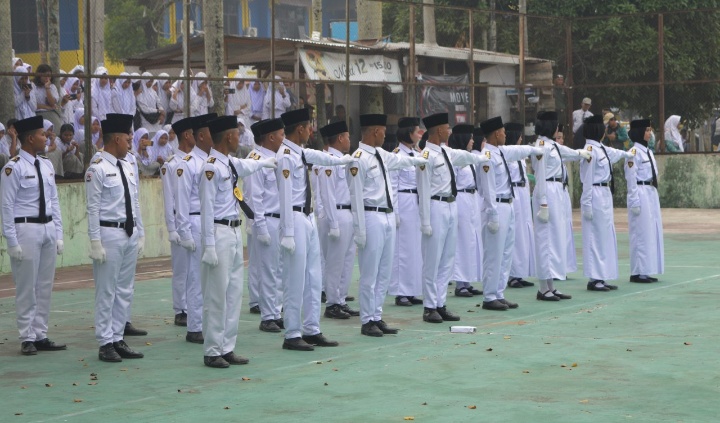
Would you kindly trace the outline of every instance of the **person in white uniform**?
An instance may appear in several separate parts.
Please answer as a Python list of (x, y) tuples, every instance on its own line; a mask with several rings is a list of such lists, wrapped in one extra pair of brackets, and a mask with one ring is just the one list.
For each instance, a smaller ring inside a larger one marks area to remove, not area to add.
[[(325, 281), (326, 305), (324, 316), (328, 318), (347, 319), (353, 316), (360, 316), (359, 312), (350, 308), (345, 301), (351, 280), (356, 251), (356, 247), (353, 241), (353, 219), (351, 211), (349, 186), (345, 166), (320, 166), (315, 168), (318, 173), (318, 193), (324, 208), (324, 217), (318, 220), (318, 227), (328, 229), (319, 231), (320, 236), (325, 236), (325, 258), (323, 266), (323, 277)], [(321, 127), (320, 132), (327, 146), (327, 153), (334, 157), (341, 158), (350, 151), (350, 135), (345, 121), (340, 121)]]
[[(397, 201), (395, 212), (397, 226), (395, 248), (391, 280), (388, 290), (390, 295), (395, 295), (395, 306), (409, 306), (423, 304), (422, 299), (418, 298), (422, 293), (421, 234), (419, 230), (419, 210), (415, 166), (389, 172), (392, 189), (397, 193)], [(416, 117), (405, 117), (398, 120), (398, 130), (396, 134), (399, 144), (394, 153), (400, 156), (419, 157), (421, 153), (417, 146), (422, 136), (420, 128), (420, 119)]]
[(501, 117), (495, 117), (480, 123), (486, 138), (484, 152), (489, 161), (483, 165), (480, 180), (484, 197), (482, 209), (483, 219), (482, 233), (483, 243), (483, 309), (498, 311), (517, 308), (518, 304), (505, 299), (504, 294), (512, 262), (515, 237), (515, 212), (512, 204), (516, 196), (508, 163), (524, 159), (532, 154), (542, 155), (542, 149), (530, 146), (506, 145), (506, 134)]
[(178, 189), (176, 172), (179, 162), (190, 153), (195, 146), (195, 141), (192, 133), (193, 125), (193, 118), (183, 118), (173, 124), (173, 130), (177, 134), (179, 142), (178, 147), (163, 165), (160, 172), (163, 188), (165, 220), (171, 249), (172, 278), (171, 282), (173, 297), (174, 325), (187, 327), (187, 287), (191, 258), (191, 252), (180, 245), (180, 238), (177, 228), (175, 199)]
[(322, 277), (320, 245), (315, 217), (312, 212), (311, 201), (312, 196), (307, 165), (311, 163), (319, 165), (342, 165), (351, 162), (350, 157), (337, 158), (320, 151), (303, 148), (311, 134), (310, 116), (308, 110), (304, 108), (284, 113), (281, 117), (285, 127), (285, 139), (277, 154), (278, 164), (276, 175), (280, 200), (280, 237), (282, 269), (282, 281), (285, 335), (282, 349), (305, 351), (314, 351), (314, 346), (333, 347), (339, 344), (335, 341), (328, 340), (320, 330), (320, 320)]
[[(261, 314), (259, 303), (260, 281), (260, 263), (255, 254), (256, 241), (253, 231), (254, 227), (254, 219), (248, 219), (246, 227), (246, 235), (248, 255), (248, 288), (249, 314)], [(243, 196), (250, 207), (254, 210), (252, 203), (252, 195), (253, 197), (252, 184), (253, 180), (257, 175), (254, 174), (243, 181)], [(253, 149), (245, 156), (252, 159), (251, 155), (257, 155), (258, 151), (256, 149), (259, 144), (254, 143), (259, 137), (257, 130), (260, 126), (251, 126), (250, 129), (253, 135)], [(282, 327), (282, 319), (275, 322), (278, 327)], [(243, 157), (241, 154), (236, 157)], [(259, 121), (254, 123), (261, 123)]]
[[(568, 216), (566, 233), (567, 237), (567, 254), (566, 265), (567, 273), (572, 273), (577, 271), (577, 261), (575, 248), (574, 233), (572, 215), (572, 201), (569, 190), (569, 179), (567, 165), (563, 162), (563, 188), (564, 196), (562, 196), (566, 210), (566, 216)], [(563, 125), (560, 124), (554, 137), (555, 142), (559, 145), (564, 145), (564, 140)]]
[(41, 115), (15, 122), (14, 126), (17, 131), (20, 145), (19, 153), (4, 166), (0, 179), (2, 230), (6, 239), (15, 289), (16, 321), (21, 343), (21, 355), (36, 355), (38, 351), (53, 351), (66, 349), (66, 345), (53, 342), (47, 337), (51, 295), (55, 271), (56, 256), (63, 253), (63, 234), (62, 219), (52, 163), (39, 154), (45, 151), (46, 139)]
[(203, 301), (200, 276), (201, 260), (201, 213), (199, 188), (202, 176), (202, 168), (207, 159), (213, 144), (208, 125), (209, 121), (215, 119), (217, 115), (213, 113), (188, 119), (192, 127), (192, 133), (185, 136), (192, 136), (195, 141), (195, 145), (188, 155), (184, 156), (178, 163), (175, 170), (177, 191), (175, 197), (176, 225), (179, 238), (178, 244), (190, 254), (188, 262), (188, 274), (185, 287), (185, 292), (187, 315), (186, 324), (187, 328), (186, 341), (192, 343), (200, 344), (204, 343), (202, 329)]
[[(508, 161), (508, 167), (510, 171), (515, 197), (512, 204), (515, 215), (515, 239), (512, 256), (512, 262), (507, 287), (519, 288), (534, 286), (533, 282), (525, 281), (525, 277), (535, 276), (535, 248), (533, 222), (529, 184), (527, 177), (526, 159), (515, 161)], [(504, 127), (506, 132), (506, 146), (522, 145), (524, 125), (517, 123), (506, 123)]]
[(617, 289), (617, 285), (611, 285), (605, 281), (618, 279), (618, 257), (613, 208), (614, 179), (612, 165), (624, 158), (631, 159), (635, 156), (633, 151), (627, 152), (605, 146), (601, 143), (606, 131), (600, 115), (587, 118), (583, 126), (583, 134), (586, 140), (585, 151), (591, 153), (590, 159), (580, 162), (580, 177), (583, 187), (581, 198), (583, 249), (583, 274), (589, 278), (587, 289), (591, 291), (607, 291)]
[(419, 166), (416, 171), (418, 187), (419, 209), (422, 237), (421, 244), (422, 256), (423, 298), (424, 302), (423, 321), (431, 323), (441, 323), (445, 321), (457, 321), (461, 318), (446, 309), (447, 288), (454, 263), (457, 240), (458, 216), (456, 197), (458, 195), (454, 167), (481, 164), (488, 160), (486, 156), (473, 154), (467, 151), (452, 149), (445, 146), (451, 133), (447, 113), (438, 113), (422, 119), (429, 135), (422, 157), (428, 160), (428, 164)]
[(199, 191), (200, 197), (202, 250), (201, 277), (203, 304), (202, 320), (204, 343), (204, 365), (214, 368), (226, 368), (232, 365), (248, 364), (249, 360), (234, 353), (236, 344), (244, 278), (243, 235), (240, 228), (239, 207), (253, 219), (253, 212), (248, 210), (237, 185), (239, 178), (248, 176), (263, 167), (276, 168), (276, 160), (272, 158), (262, 160), (240, 159), (229, 156), (230, 152), (236, 151), (239, 143), (239, 132), (235, 116), (223, 116), (207, 122), (213, 141), (213, 146), (202, 169)]
[(655, 274), (662, 274), (664, 270), (664, 245), (662, 219), (657, 188), (658, 184), (657, 165), (653, 154), (648, 147), (648, 143), (653, 134), (650, 121), (645, 119), (631, 121), (629, 137), (634, 143), (635, 157), (626, 160), (625, 167), (625, 176), (628, 190), (627, 199), (630, 252), (630, 282), (642, 283), (657, 282), (657, 278), (649, 276)]
[(85, 175), (89, 237), (91, 246), (90, 257), (93, 261), (93, 275), (95, 282), (95, 335), (100, 347), (98, 356), (101, 361), (120, 362), (124, 358), (131, 359), (142, 358), (144, 354), (132, 350), (123, 339), (126, 325), (129, 321), (133, 292), (134, 275), (138, 258), (144, 248), (144, 230), (140, 213), (137, 168), (124, 160), (130, 149), (130, 135), (133, 116), (120, 114), (108, 114), (102, 124), (104, 149), (92, 163)]
[[(278, 333), (284, 328), (284, 322), (282, 318), (281, 271), (279, 236), (280, 212), (280, 205), (276, 173), (273, 169), (261, 169), (245, 179), (243, 184), (244, 196), (253, 210), (255, 217), (253, 221), (252, 235), (248, 237), (249, 262), (248, 281), (249, 290), (255, 290), (255, 295), (261, 314), (260, 331)], [(280, 118), (256, 122), (252, 127), (257, 145), (247, 158), (254, 160), (263, 160), (275, 158), (284, 138), (284, 126)]]

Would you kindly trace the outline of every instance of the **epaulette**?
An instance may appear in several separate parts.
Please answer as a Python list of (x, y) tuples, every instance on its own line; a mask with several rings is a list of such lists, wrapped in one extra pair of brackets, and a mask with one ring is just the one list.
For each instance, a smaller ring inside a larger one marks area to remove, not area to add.
[(93, 161), (93, 164), (98, 164), (103, 161), (102, 157), (98, 157), (97, 159)]
[(400, 151), (399, 147), (396, 147), (393, 151), (393, 153), (398, 153)]
[(262, 157), (258, 154), (257, 154), (252, 158), (255, 160), (260, 160), (261, 158)]
[(13, 162), (18, 162), (20, 160), (20, 156), (19, 155), (14, 157), (10, 160)]
[(213, 164), (215, 163), (216, 159), (215, 157), (209, 157), (207, 161), (208, 163)]
[(429, 151), (427, 150), (425, 151), (424, 151), (422, 156), (424, 159), (428, 159), (429, 155)]
[(248, 158), (251, 159), (255, 159), (256, 154), (257, 153), (253, 151), (249, 154)]
[(362, 152), (363, 151), (359, 150), (354, 154), (354, 158), (360, 158), (362, 153)]
[(187, 155), (182, 159), (185, 161), (189, 161), (192, 157), (191, 155)]
[(284, 153), (285, 154), (290, 154), (291, 152), (292, 151), (288, 148), (285, 148)]
[(593, 152), (592, 151), (592, 145), (588, 145), (587, 147), (587, 151)]

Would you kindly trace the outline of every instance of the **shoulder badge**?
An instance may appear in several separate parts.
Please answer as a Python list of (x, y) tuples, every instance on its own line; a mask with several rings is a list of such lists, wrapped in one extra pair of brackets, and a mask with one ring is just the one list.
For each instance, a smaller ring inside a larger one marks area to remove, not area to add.
[(357, 150), (355, 154), (354, 153), (354, 158), (360, 158), (362, 154), (362, 151), (361, 150)]
[(393, 151), (393, 153), (398, 153), (400, 151), (399, 147), (396, 147)]
[(248, 157), (248, 158), (253, 159), (255, 158), (256, 154), (255, 150), (254, 152), (253, 150)]
[(253, 157), (255, 161), (256, 160), (260, 160), (261, 158), (262, 157), (258, 154), (257, 154)]
[(98, 157), (97, 159), (93, 161), (94, 164), (98, 164), (103, 161), (102, 157)]
[(188, 161), (190, 160), (192, 156), (190, 155), (186, 155), (183, 159), (184, 161)]
[(487, 158), (490, 159), (491, 157), (491, 153), (488, 149), (486, 152), (486, 154), (485, 152)]
[(162, 167), (161, 170), (162, 175), (164, 176), (166, 173), (167, 169), (166, 167)]
[(14, 162), (18, 162), (20, 159), (20, 157), (18, 156), (16, 156), (12, 158), (11, 161)]
[(92, 172), (87, 172), (85, 178), (85, 182), (91, 182), (92, 178)]
[(12, 172), (13, 169), (11, 167), (7, 167), (6, 166), (5, 171), (6, 176), (9, 176)]
[(327, 169), (326, 168), (325, 173), (329, 178), (331, 176), (332, 172), (332, 170), (331, 169)]
[(424, 165), (420, 165), (419, 167), (421, 171), (424, 171), (426, 166)]
[(213, 164), (215, 163), (216, 159), (215, 157), (209, 157), (208, 159), (208, 163)]
[[(212, 171), (205, 171), (205, 175), (208, 180), (212, 180), (212, 179), (214, 176), (214, 172)], [(181, 170), (183, 169), (179, 169), (177, 170)]]
[(289, 178), (290, 174), (290, 171), (288, 169), (284, 169), (282, 172), (285, 179)]
[(629, 168), (632, 168), (634, 164), (634, 162), (630, 161), (627, 162)]
[(484, 172), (486, 173), (489, 172), (490, 167), (487, 165), (485, 165), (482, 167)]
[(588, 145), (587, 150), (588, 151), (592, 152), (592, 145)]
[(424, 159), (428, 159), (429, 157), (429, 151), (427, 150), (423, 152), (422, 156)]
[(358, 167), (351, 167), (350, 170), (350, 172), (353, 177), (357, 175), (358, 171)]
[(318, 168), (314, 168), (314, 172), (316, 176), (319, 174), (319, 170)]
[(539, 143), (540, 146), (544, 146), (545, 145), (544, 140), (540, 140)]
[(285, 148), (284, 153), (285, 154), (290, 154), (291, 152), (292, 151), (288, 148)]
[(183, 173), (183, 169), (182, 168), (178, 168), (176, 172), (177, 172), (177, 176), (180, 177), (181, 177)]

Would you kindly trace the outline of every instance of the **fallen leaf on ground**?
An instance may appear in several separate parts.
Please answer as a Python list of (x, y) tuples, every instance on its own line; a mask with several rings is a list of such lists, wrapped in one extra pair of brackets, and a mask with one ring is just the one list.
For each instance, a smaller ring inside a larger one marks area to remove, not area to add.
[(427, 402), (424, 402), (420, 405), (427, 405)]
[(146, 342), (145, 345), (150, 346), (153, 344), (150, 342)]
[(503, 339), (511, 339), (511, 337), (509, 336), (504, 336)]
[(129, 369), (126, 368), (122, 368), (119, 370), (125, 372)]
[(49, 383), (46, 383), (45, 386), (48, 387), (52, 387), (53, 385)]
[(523, 370), (523, 373), (530, 373), (530, 371), (528, 370)]
[(326, 381), (324, 384), (324, 386), (328, 386), (329, 385)]
[(475, 405), (471, 405), (466, 408), (472, 409), (476, 409), (478, 407)]
[(336, 368), (331, 369), (334, 371), (338, 371), (338, 369)]
[(77, 398), (73, 400), (75, 403), (83, 402), (83, 400), (81, 399)]
[(692, 345), (692, 343), (688, 342), (684, 342), (684, 345)]
[(246, 377), (242, 377), (243, 382), (244, 381), (247, 381), (252, 380), (250, 378)]
[(493, 351), (493, 348), (487, 348), (486, 351), (489, 351), (487, 352), (492, 351)]
[(405, 420), (407, 421), (414, 420), (414, 417), (412, 416), (405, 416), (404, 419)]
[(585, 404), (589, 403), (589, 400), (586, 399), (578, 401), (583, 404)]
[(225, 410), (229, 410), (231, 408), (227, 406), (224, 407)]
[(578, 363), (574, 362), (572, 365), (572, 367), (578, 367)]

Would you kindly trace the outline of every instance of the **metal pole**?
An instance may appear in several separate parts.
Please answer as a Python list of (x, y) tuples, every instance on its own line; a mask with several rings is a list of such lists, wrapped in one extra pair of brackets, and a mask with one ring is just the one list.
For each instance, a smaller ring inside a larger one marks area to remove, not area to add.
[[(190, 27), (190, 0), (184, 0), (183, 5), (183, 68), (185, 77), (190, 77), (190, 64), (189, 49)], [(191, 81), (187, 78), (183, 84), (183, 96), (184, 100), (183, 109), (184, 117), (190, 117), (191, 113), (190, 100), (190, 87)]]
[(84, 0), (85, 4), (85, 10), (84, 19), (85, 23), (84, 64), (85, 69), (83, 102), (84, 104), (84, 145), (85, 143), (84, 162), (85, 168), (89, 167), (89, 164), (93, 154), (93, 147), (91, 144), (92, 105), (91, 100), (91, 79), (90, 75), (92, 74), (91, 63), (92, 48), (91, 27), (92, 16), (91, 13), (91, 0)]
[[(0, 0), (0, 10), (7, 11), (4, 13), (0, 13), (0, 72), (14, 72), (14, 63), (11, 65), (12, 53), (12, 41), (11, 20), (9, 11), (11, 6), (11, 0)], [(4, 123), (10, 118), (14, 118), (15, 114), (14, 95), (5, 95), (0, 98), (0, 120)], [(13, 76), (0, 76), (0, 92), (5, 93), (13, 93)]]
[(475, 77), (474, 54), (474, 34), (473, 11), (469, 11), (469, 45), (470, 49), (469, 56), (469, 60), (468, 67), (469, 65), (470, 85), (470, 110), (467, 111), (470, 121), (467, 123), (474, 124), (475, 120)]
[[(565, 119), (566, 125), (572, 125), (573, 86), (574, 85), (573, 78), (573, 59), (572, 36), (572, 20), (569, 19), (565, 21), (566, 43), (565, 49), (566, 51), (566, 86), (569, 87), (565, 90), (566, 94), (566, 108), (565, 112), (566, 116)], [(571, 130), (569, 131), (564, 131), (568, 136), (568, 145), (573, 146), (574, 144), (572, 126), (570, 126)]]
[(519, 79), (518, 106), (521, 122), (524, 127), (526, 122), (525, 109), (525, 43), (525, 39), (524, 35), (525, 29), (525, 12), (522, 0), (521, 0), (520, 4), (519, 27)]
[(271, 117), (275, 118), (280, 116), (275, 116), (275, 42), (275, 0), (270, 0), (271, 14), (271, 30), (272, 32), (270, 40), (271, 53), (270, 62), (270, 73), (271, 81), (270, 85), (271, 109)]
[[(409, 26), (409, 52), (407, 76), (407, 80), (410, 84), (415, 81), (416, 62), (415, 47), (415, 5), (411, 3), (409, 6), (409, 13), (410, 17)], [(416, 89), (416, 85), (410, 85), (407, 91), (407, 98), (408, 100), (406, 106), (407, 116), (415, 116), (416, 112), (416, 104), (415, 99)]]
[(346, 52), (345, 83), (345, 108), (346, 112), (345, 114), (346, 124), (350, 127), (349, 117), (350, 115), (349, 111), (350, 105), (349, 100), (350, 102), (350, 53), (349, 47), (350, 29), (350, 15), (349, 11), (350, 5), (349, 0), (345, 0), (345, 5), (346, 34), (346, 44), (345, 48)]
[[(664, 56), (664, 18), (663, 14), (658, 14), (658, 76), (659, 81), (658, 92), (658, 121), (656, 125), (660, 128), (663, 128), (665, 112), (665, 99)], [(656, 150), (663, 153), (665, 150), (664, 129), (658, 131), (659, 133), (659, 137), (657, 141)]]
[[(59, 53), (59, 45), (60, 41), (59, 30), (59, 0), (47, 0), (47, 10), (48, 32), (47, 30), (49, 63), (54, 73), (59, 73), (60, 66)], [(56, 86), (58, 89), (58, 93), (62, 93), (60, 83), (60, 78), (56, 78)]]

